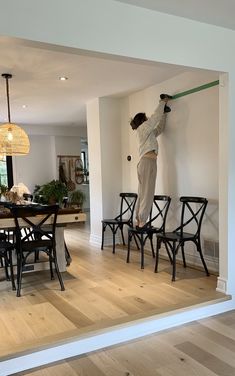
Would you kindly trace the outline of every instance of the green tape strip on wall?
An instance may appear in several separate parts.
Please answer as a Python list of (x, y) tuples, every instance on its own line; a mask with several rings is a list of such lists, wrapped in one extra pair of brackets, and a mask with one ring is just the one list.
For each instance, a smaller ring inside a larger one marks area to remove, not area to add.
[(219, 84), (219, 80), (218, 80), (211, 82), (200, 86), (183, 92), (179, 93), (176, 94), (172, 96), (172, 99), (176, 99), (181, 97), (184, 96), (197, 92), (202, 90), (207, 89), (211, 87), (215, 86)]

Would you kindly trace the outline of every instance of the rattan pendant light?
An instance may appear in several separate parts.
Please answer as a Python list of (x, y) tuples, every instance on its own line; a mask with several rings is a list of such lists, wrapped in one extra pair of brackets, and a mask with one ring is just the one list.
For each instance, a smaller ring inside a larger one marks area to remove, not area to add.
[(0, 154), (8, 156), (15, 156), (24, 155), (28, 154), (30, 149), (30, 145), (28, 136), (24, 130), (19, 126), (11, 122), (10, 110), (9, 95), (9, 84), (8, 79), (12, 78), (12, 74), (5, 73), (1, 75), (6, 79), (6, 93), (7, 97), (8, 117), (8, 123), (0, 125)]

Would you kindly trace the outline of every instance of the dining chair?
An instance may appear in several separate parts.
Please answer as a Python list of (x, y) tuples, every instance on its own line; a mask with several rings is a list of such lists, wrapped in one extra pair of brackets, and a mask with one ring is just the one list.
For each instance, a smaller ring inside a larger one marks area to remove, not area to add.
[(165, 227), (167, 215), (171, 200), (170, 196), (164, 195), (154, 195), (154, 198), (150, 214), (149, 219), (145, 226), (141, 230), (141, 228), (132, 227), (130, 226), (128, 230), (128, 244), (127, 257), (126, 262), (129, 263), (130, 259), (131, 243), (133, 236), (136, 241), (137, 239), (137, 244), (139, 245), (141, 258), (141, 269), (144, 269), (144, 246), (149, 238), (152, 252), (152, 256), (155, 257), (154, 249), (153, 244), (153, 236), (159, 233), (165, 231)]
[(196, 249), (199, 254), (205, 271), (207, 276), (210, 275), (208, 271), (206, 263), (203, 256), (201, 244), (201, 228), (203, 219), (208, 202), (207, 198), (199, 197), (183, 196), (180, 198), (181, 206), (181, 216), (180, 225), (175, 229), (171, 232), (163, 232), (157, 235), (156, 259), (155, 268), (155, 272), (159, 271), (158, 270), (159, 253), (162, 242), (165, 246), (171, 263), (173, 268), (172, 271), (172, 281), (175, 281), (176, 275), (176, 256), (180, 248), (181, 248), (183, 264), (186, 268), (186, 264), (184, 248), (185, 243), (191, 241), (196, 245)]
[[(65, 290), (61, 274), (58, 266), (56, 250), (56, 240), (55, 236), (57, 217), (59, 206), (55, 205), (10, 205), (9, 208), (15, 220), (16, 234), (16, 242), (15, 244), (17, 256), (17, 296), (19, 297), (21, 293), (22, 275), (28, 259), (31, 254), (42, 252), (48, 256), (50, 268), (51, 279), (54, 279), (53, 266), (54, 264), (55, 271), (58, 277), (61, 289), (61, 291)], [(29, 231), (25, 232), (21, 231), (22, 227), (27, 227)]]
[(121, 197), (119, 214), (114, 218), (110, 219), (103, 219), (102, 222), (102, 235), (101, 250), (103, 250), (104, 242), (104, 234), (107, 227), (109, 227), (112, 232), (113, 239), (113, 253), (115, 253), (115, 237), (118, 230), (119, 229), (121, 233), (123, 245), (125, 245), (123, 230), (124, 225), (128, 226), (132, 226), (133, 224), (133, 218), (135, 206), (137, 198), (137, 194), (135, 193), (120, 193), (120, 199)]

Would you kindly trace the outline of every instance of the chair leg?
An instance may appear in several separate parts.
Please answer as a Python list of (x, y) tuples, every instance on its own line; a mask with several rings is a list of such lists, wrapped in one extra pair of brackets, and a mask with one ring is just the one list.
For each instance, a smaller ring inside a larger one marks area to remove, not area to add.
[(153, 258), (155, 258), (155, 254), (153, 244), (153, 235), (151, 234), (149, 234), (149, 238), (151, 246), (152, 254)]
[(65, 289), (61, 274), (59, 270), (57, 259), (56, 251), (54, 248), (53, 250), (52, 253), (53, 251), (54, 262), (56, 273), (58, 277), (61, 288), (61, 291), (64, 291)]
[(183, 265), (185, 269), (187, 265), (186, 264), (185, 256), (184, 247), (184, 243), (182, 243), (181, 246), (181, 251), (182, 253)]
[(141, 232), (140, 238), (141, 254), (141, 269), (144, 269), (144, 242), (143, 235)]
[(175, 281), (176, 273), (176, 246), (175, 242), (173, 242), (172, 251), (172, 257), (173, 255), (172, 263), (173, 267), (172, 274), (172, 281)]
[(121, 225), (120, 228), (122, 239), (123, 245), (125, 245), (125, 241), (123, 231), (123, 225)]
[(135, 234), (133, 234), (136, 246), (139, 251), (140, 248), (138, 242), (136, 239), (136, 238)]
[(163, 243), (165, 244), (165, 248), (167, 252), (168, 256), (170, 260), (171, 265), (173, 262), (170, 252), (168, 246), (167, 242)]
[(128, 230), (128, 242), (127, 257), (126, 262), (129, 263), (130, 255), (130, 247), (132, 238), (132, 234), (130, 230)]
[(52, 264), (54, 259), (53, 258), (52, 250), (48, 250), (49, 254), (48, 252), (49, 258), (49, 262), (50, 270), (51, 280), (54, 280), (53, 266)]
[(155, 267), (154, 272), (157, 273), (158, 271), (159, 254), (159, 252), (161, 245), (161, 240), (158, 236), (157, 238), (157, 242), (156, 251), (156, 256)]
[(104, 240), (104, 236), (105, 226), (106, 225), (102, 224), (102, 239), (101, 246), (101, 250), (103, 250)]
[(20, 297), (21, 295), (21, 286), (22, 276), (23, 262), (23, 258), (21, 253), (17, 255), (17, 293), (17, 297)]
[(4, 257), (4, 265), (6, 280), (9, 281), (10, 281), (10, 279), (8, 271), (8, 262), (7, 257)]
[(115, 254), (115, 237), (117, 229), (116, 230), (114, 225), (112, 228), (113, 240), (113, 249), (112, 253)]
[(11, 276), (12, 290), (16, 290), (16, 287), (14, 277), (13, 265), (12, 258), (12, 253), (13, 252), (9, 251), (9, 256), (8, 254), (9, 259), (9, 263)]
[(36, 263), (39, 259), (39, 251), (36, 251), (35, 253), (34, 262)]
[(207, 266), (204, 259), (202, 251), (200, 239), (199, 238), (197, 243), (196, 241), (195, 243), (197, 247), (197, 251), (199, 252), (201, 260), (203, 264), (204, 268), (205, 271), (207, 276), (210, 276), (210, 274), (207, 268)]
[(72, 260), (71, 256), (67, 247), (67, 245), (64, 239), (65, 256), (66, 260), (66, 265), (69, 266)]

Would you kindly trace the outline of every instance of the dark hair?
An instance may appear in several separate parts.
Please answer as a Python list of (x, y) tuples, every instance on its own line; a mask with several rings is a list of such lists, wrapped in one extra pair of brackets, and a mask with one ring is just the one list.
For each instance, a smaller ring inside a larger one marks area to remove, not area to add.
[(133, 130), (137, 129), (141, 124), (147, 120), (146, 114), (141, 112), (142, 113), (137, 113), (131, 121), (130, 124)]

